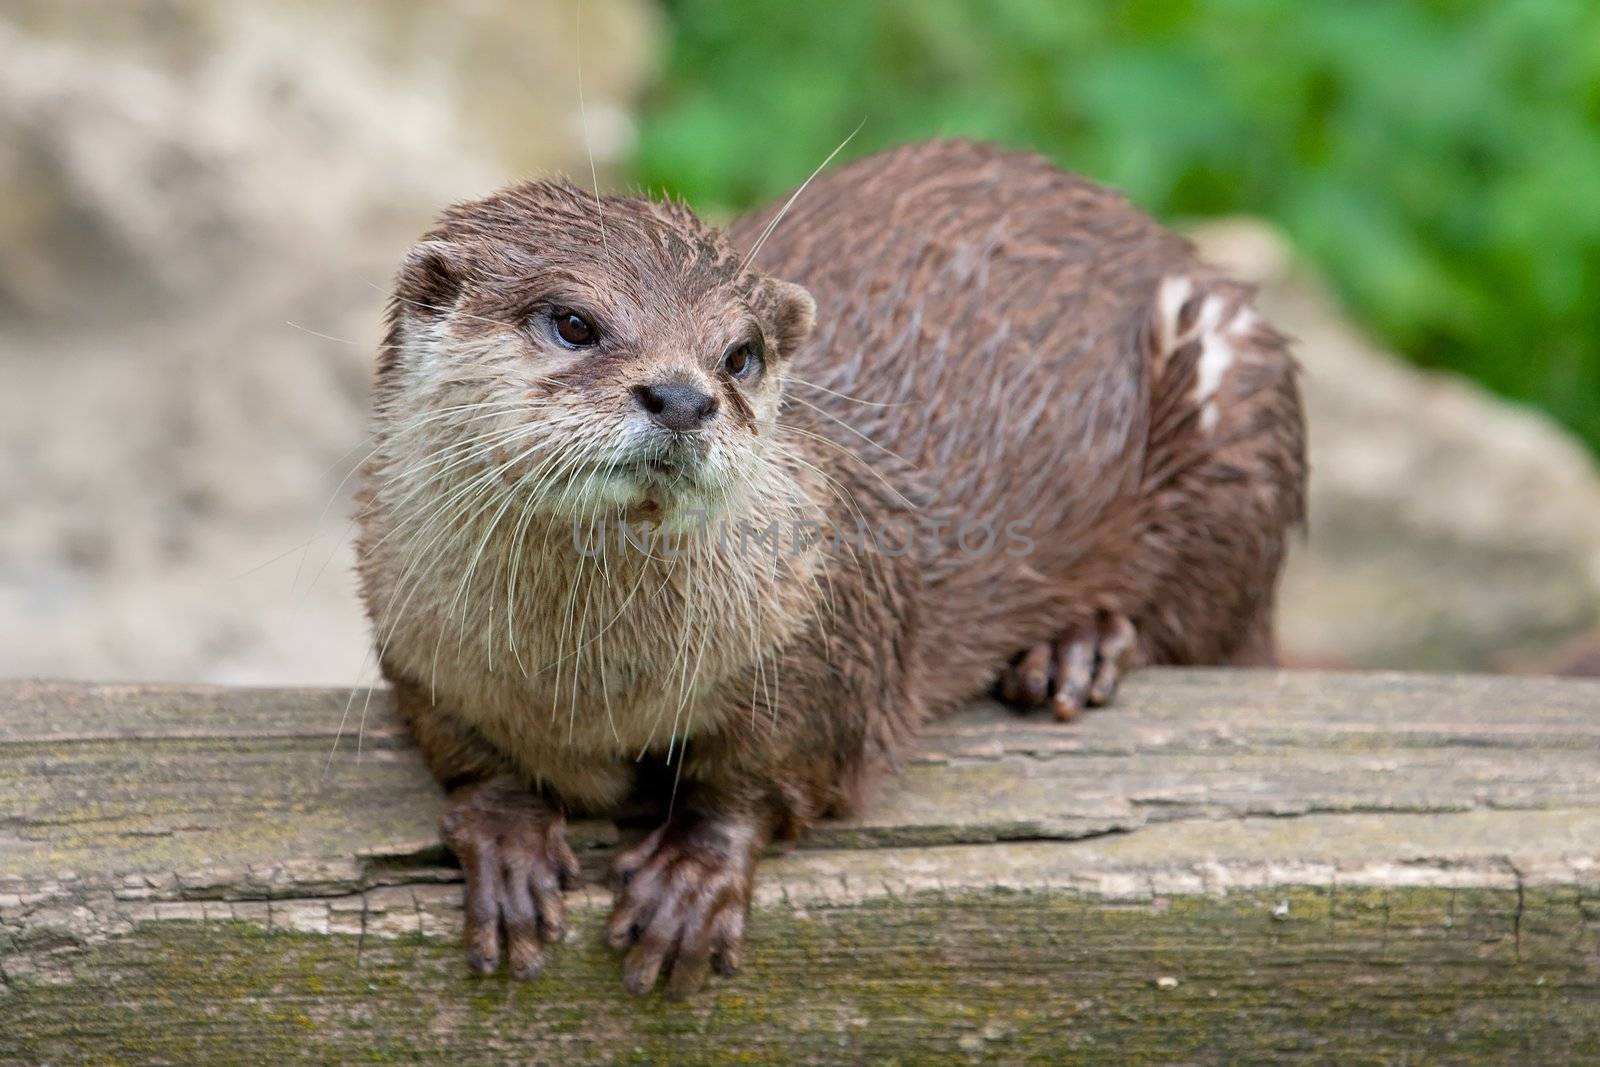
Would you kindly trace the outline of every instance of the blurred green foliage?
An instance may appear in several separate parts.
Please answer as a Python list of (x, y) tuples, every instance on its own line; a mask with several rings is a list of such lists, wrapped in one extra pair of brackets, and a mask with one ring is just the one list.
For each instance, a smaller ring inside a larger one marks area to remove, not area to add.
[(1124, 190), (1163, 219), (1242, 212), (1271, 217), (1329, 275), (1349, 308), (1377, 334), (1421, 363), (1456, 368), (1510, 397), (1533, 401), (1600, 446), (1600, 0), (819, 0), (678, 0), (667, 4), (672, 37), (663, 86), (645, 110), (638, 178), (714, 212), (740, 209), (794, 187), (860, 122), (866, 122), (841, 159), (929, 135), (971, 135), (1041, 150), (1068, 167)]

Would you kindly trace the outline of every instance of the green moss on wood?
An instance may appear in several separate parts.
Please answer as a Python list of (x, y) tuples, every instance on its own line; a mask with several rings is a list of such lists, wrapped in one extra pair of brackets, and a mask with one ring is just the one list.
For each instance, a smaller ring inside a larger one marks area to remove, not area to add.
[(250, 924), (146, 923), (130, 937), (66, 956), (67, 982), (17, 981), (0, 1005), (8, 1021), (0, 1051), (14, 1062), (297, 1062), (339, 1060), (460, 1063), (502, 1058), (565, 1063), (963, 1062), (984, 1056), (1014, 1062), (1262, 1060), (1394, 1062), (1434, 1048), (1461, 1062), (1600, 1058), (1600, 920), (1571, 889), (1527, 890), (1519, 905), (1515, 890), (1337, 890), (1310, 886), (1220, 898), (1182, 895), (1134, 905), (1046, 892), (964, 892), (760, 912), (753, 922), (745, 972), (686, 1004), (628, 998), (620, 988), (615, 960), (599, 943), (599, 915), (590, 911), (541, 981), (530, 986), (468, 976), (455, 943), (263, 932)]

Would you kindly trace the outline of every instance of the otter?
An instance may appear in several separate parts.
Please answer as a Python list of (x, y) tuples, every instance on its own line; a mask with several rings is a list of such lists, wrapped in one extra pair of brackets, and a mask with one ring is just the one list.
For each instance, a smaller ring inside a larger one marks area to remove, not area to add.
[(374, 380), (375, 451), (362, 470), (358, 569), (383, 675), (448, 801), (440, 832), (465, 872), (465, 940), (471, 968), (534, 978), (564, 931), (563, 894), (581, 875), (563, 832), (567, 816), (651, 809), (658, 822), (613, 864), (614, 907), (606, 929), (629, 991), (684, 995), (739, 964), (757, 858), (821, 818), (855, 811), (902, 759), (923, 721), (990, 691), (1065, 719), (1112, 700), (1119, 678), (1142, 664), (1272, 663), (1274, 596), (1288, 532), (1304, 519), (1303, 416), (1289, 344), (1251, 307), (1251, 295), (1118, 195), (1036, 157), (962, 140), (891, 149), (818, 176), (798, 195), (716, 230), (679, 202), (593, 194), (561, 182), (532, 181), (447, 210), (399, 268)]

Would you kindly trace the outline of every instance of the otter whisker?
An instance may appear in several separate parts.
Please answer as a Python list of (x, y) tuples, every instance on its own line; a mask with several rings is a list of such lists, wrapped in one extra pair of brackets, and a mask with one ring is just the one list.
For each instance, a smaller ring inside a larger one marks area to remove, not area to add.
[[(870, 536), (871, 527), (862, 508), (855, 497), (843, 483), (789, 449), (774, 443), (770, 447), (790, 463), (817, 476), (849, 510), (856, 521), (863, 537)], [(849, 557), (865, 573), (869, 570), (883, 583), (885, 563), (879, 552), (869, 550), (864, 543), (862, 549), (870, 561), (870, 568), (864, 564), (854, 547), (848, 547)]]
[[(568, 744), (571, 740), (575, 724), (580, 679), (581, 651), (583, 644), (583, 634), (586, 628), (593, 597), (593, 582), (586, 582), (585, 599), (583, 613), (574, 636), (573, 673), (569, 706), (568, 729)], [(586, 493), (599, 471), (594, 468), (585, 481), (583, 492)], [(594, 501), (590, 513), (598, 515), (600, 509), (599, 501)], [(606, 468), (607, 476), (615, 466), (614, 459)], [(579, 583), (575, 580), (573, 586), (574, 593)], [(617, 435), (617, 431), (613, 431), (613, 440)]]
[[(756, 494), (764, 493), (769, 497), (775, 497), (785, 505), (785, 517), (797, 531), (800, 518), (812, 503), (802, 491), (797, 477), (776, 474), (770, 462), (764, 462), (756, 468), (766, 475), (760, 488), (751, 490)], [(837, 497), (861, 516), (853, 497), (844, 486), (813, 465), (806, 463), (781, 446), (774, 445), (773, 450), (781, 456), (787, 456), (799, 466), (808, 468), (833, 490)], [(825, 566), (812, 571), (808, 581), (812, 590), (820, 596), (823, 592), (822, 581), (826, 581), (826, 601), (829, 605), (831, 618), (836, 601), (831, 572)], [(756, 474), (745, 472), (742, 479), (753, 486), (756, 482)], [(751, 593), (747, 586), (740, 586), (748, 601)], [(853, 548), (849, 553), (854, 560), (855, 554)]]
[[(509, 459), (489, 473), (489, 480), (457, 509), (456, 516), (450, 519), (433, 538), (427, 551), (431, 551), (434, 544), (441, 544), (441, 549), (449, 544), (445, 539), (450, 531), (450, 527), (460, 521), (466, 533), (496, 502), (495, 485), (503, 474), (538, 449), (536, 444)], [(444, 623), (457, 618), (461, 600), (470, 583), (470, 566), (457, 587), (456, 593), (444, 611)], [(447, 629), (447, 625), (440, 625), (434, 647), (432, 665), (430, 673), (430, 686), (436, 686), (438, 657)], [(502, 510), (487, 527), (478, 552), (495, 531), (494, 523), (505, 509), (502, 504)], [(443, 564), (442, 549), (429, 566), (430, 571)], [(464, 641), (465, 614), (461, 613), (460, 635)], [(476, 565), (476, 553), (472, 565)]]
[[(645, 567), (638, 567), (634, 583), (631, 587), (611, 619), (589, 640), (596, 644), (603, 635), (623, 617), (649, 573)], [(558, 666), (582, 650), (576, 649), (571, 653), (562, 654), (540, 666), (537, 673), (542, 673)], [(657, 564), (670, 562), (660, 557), (640, 552), (641, 559)], [(649, 599), (655, 599), (663, 586), (659, 586)], [(601, 542), (603, 552), (609, 543), (603, 536)]]
[[(526, 425), (516, 424), (509, 426), (492, 427), (459, 439), (446, 440), (433, 447), (419, 440), (420, 450), (425, 453), (425, 458), (408, 467), (388, 471), (384, 479), (387, 485), (466, 451), (492, 445), (503, 435), (508, 436), (527, 429)], [(455, 426), (466, 427), (477, 422), (500, 418), (511, 413), (512, 409), (491, 409), (462, 417)], [(420, 426), (406, 433), (406, 437), (422, 437)]]
[[(493, 449), (505, 447), (546, 432), (546, 426), (518, 426), (481, 435), (468, 441), (454, 444), (444, 454), (406, 469), (396, 477), (385, 481), (385, 487), (437, 462), (447, 461), (444, 466), (413, 487), (396, 504), (397, 508), (407, 506), (415, 496), (461, 467), (491, 458)], [(475, 488), (477, 482), (469, 482), (452, 495), (458, 497)], [(485, 472), (476, 481), (492, 482), (498, 475)], [(409, 515), (403, 523), (414, 521)]]
[[(328, 535), (319, 533), (234, 576), (234, 580), (243, 579), (299, 551), (303, 554), (289, 585), (291, 596), (297, 587), (311, 546)], [(335, 536), (333, 545), (303, 594), (308, 596), (323, 574), (354, 527), (372, 505), (368, 504), (351, 517), (339, 534)], [(383, 449), (383, 444), (374, 447), (343, 476), (320, 511), (315, 525), (319, 527), (351, 478), (363, 469), (364, 465)], [(351, 447), (323, 471), (325, 475), (356, 450), (369, 442), (364, 440)], [(442, 418), (455, 411), (484, 405), (462, 405), (434, 413), (433, 418)]]
[[(483, 554), (484, 549), (495, 531), (501, 518), (518, 497), (512, 492), (505, 492), (499, 509), (490, 520), (484, 533), (470, 559), (450, 611), (451, 617), (455, 615), (457, 607), (465, 590), (470, 584), (477, 565)], [(504, 468), (514, 468), (516, 461), (509, 461)], [(492, 501), (485, 507), (492, 506)]]
[(325, 782), (338, 749), (359, 684), (359, 675), (365, 674), (369, 664), (373, 662), (373, 650), (369, 648), (358, 671), (358, 681), (351, 689), (344, 707), (319, 780), (319, 786)]
[(847, 457), (857, 462), (905, 506), (913, 510), (918, 510), (917, 506), (895, 486), (872, 464), (856, 453), (840, 443), (823, 435), (788, 424), (780, 424), (785, 431), (813, 440), (837, 450)]
[[(513, 494), (507, 493), (500, 509), (490, 521), (458, 585), (445, 616), (446, 619), (457, 619), (462, 599), (470, 585), (477, 563), (506, 509), (515, 498)], [(487, 474), (488, 482), (468, 503), (469, 508), (479, 497), (485, 500), (465, 522), (469, 526), (495, 506), (494, 485), (504, 473), (524, 461), (541, 446), (536, 443)], [(434, 654), (434, 675), (437, 671), (437, 658), (445, 629), (440, 627), (440, 642), (436, 642)], [(544, 465), (526, 474), (518, 482), (536, 478)], [(465, 614), (460, 612), (460, 639), (464, 641)]]
[[(624, 614), (643, 580), (647, 568), (643, 564), (637, 567), (638, 577), (624, 598), (623, 602), (611, 619), (604, 624), (591, 640), (596, 646), (596, 657), (600, 665), (597, 675), (601, 690), (602, 704), (605, 714), (608, 728), (615, 743), (621, 746), (621, 736), (616, 725), (611, 704), (605, 657), (601, 651), (599, 641)], [(610, 559), (603, 536), (600, 551), (602, 579), (606, 588), (611, 588), (611, 576)], [(574, 648), (574, 657), (579, 656), (590, 641)], [(597, 519), (601, 513), (597, 502), (594, 514)], [(622, 435), (619, 428), (614, 437), (619, 440)]]
[[(363, 663), (362, 670), (363, 674), (367, 663), (373, 662), (374, 658), (381, 664), (404, 610), (416, 588), (412, 586), (411, 590), (407, 591), (391, 624), (390, 617), (391, 612), (386, 612), (385, 617), (377, 622), (376, 630), (383, 637), (374, 650), (370, 649)], [(339, 724), (324, 773), (325, 778), (343, 731), (355, 693), (353, 687)], [(357, 760), (361, 758), (364, 733), (364, 725), (371, 699), (370, 686), (363, 706), (357, 739)], [(397, 585), (397, 595), (406, 587), (406, 575), (403, 574)]]
[(524, 555), (523, 547), (527, 531), (536, 513), (535, 498), (526, 493), (517, 525), (514, 529), (510, 549), (511, 556), (507, 588), (505, 622), (508, 648), (518, 665), (524, 679), (530, 677), (527, 665), (523, 660), (516, 640), (513, 616), (513, 610), (518, 594), (518, 581)]
[[(712, 629), (710, 626), (701, 626), (701, 639), (692, 670), (684, 659), (684, 669), (680, 675), (680, 694), (678, 704), (674, 711), (665, 761), (671, 764), (679, 721), (688, 705), (694, 682), (698, 679), (700, 669)], [(689, 633), (688, 620), (692, 619), (691, 600), (685, 596), (685, 636)], [(680, 750), (679, 757), (679, 774), (684, 755)], [(675, 773), (673, 795), (675, 799), (677, 777)], [(669, 810), (672, 804), (669, 797)], [(691, 576), (691, 583), (696, 577)]]
[[(380, 547), (392, 537), (421, 533), (432, 527), (438, 519), (451, 513), (452, 507), (459, 501), (465, 501), (485, 490), (492, 489), (493, 482), (500, 476), (500, 468), (491, 467), (478, 475), (471, 477), (428, 508), (409, 515), (397, 523), (374, 543), (373, 549)], [(465, 456), (456, 457), (405, 493), (400, 502), (403, 506), (417, 495), (463, 466), (483, 463), (493, 457), (490, 449), (469, 451)], [(490, 447), (499, 448), (519, 442), (529, 434), (510, 435)]]
[[(570, 439), (518, 480), (516, 491), (522, 494), (524, 499), (531, 500), (539, 497), (553, 479), (564, 476), (570, 472), (570, 464), (567, 459), (578, 452), (579, 442), (575, 439)], [(508, 615), (508, 632), (510, 625), (510, 620)]]
[(583, 79), (582, 46), (582, 17), (583, 9), (580, 4), (576, 12), (577, 30), (575, 48), (577, 88), (581, 126), (591, 174), (600, 237), (604, 254), (609, 265), (611, 259), (606, 234), (604, 213), (593, 149), (587, 118)]
[[(503, 492), (499, 508), (488, 522), (468, 565), (461, 578), (455, 599), (448, 615), (456, 615), (456, 606), (471, 586), (473, 577), (486, 547), (497, 532), (499, 522), (518, 498), (514, 492)], [(459, 619), (457, 648), (459, 652), (465, 641), (466, 633), (467, 612), (463, 611)], [(493, 641), (487, 641), (487, 664), (489, 672), (493, 674)]]
[[(584, 638), (593, 604), (596, 584), (603, 588), (609, 585), (609, 564), (602, 545), (601, 570), (602, 577), (600, 583), (596, 583), (587, 568), (580, 568), (579, 572), (584, 578), (585, 593), (583, 610), (574, 637), (572, 659), (572, 683), (570, 693), (567, 737), (570, 744), (576, 720), (581, 670), (584, 659), (583, 653), (590, 643)], [(602, 512), (602, 503), (597, 499), (593, 499), (586, 513), (597, 519)], [(587, 494), (594, 478), (602, 472), (593, 469), (583, 487), (583, 493)], [(604, 475), (608, 477), (615, 466), (615, 460), (607, 465)], [(603, 681), (605, 666), (601, 660), (597, 673)]]
[(797, 384), (820, 391), (828, 395), (853, 403), (872, 408), (889, 409), (913, 406), (910, 402), (902, 402), (894, 403), (870, 401), (848, 395), (800, 378), (791, 373), (786, 375), (784, 380), (786, 384)]
[[(432, 535), (427, 545), (419, 552), (413, 552), (411, 562), (403, 573), (399, 584), (403, 586), (407, 577), (419, 562), (425, 559), (450, 525), (472, 508), (477, 498), (490, 489), (502, 470), (517, 462), (519, 457), (514, 457), (499, 467), (492, 467), (477, 478), (471, 479), (456, 492), (448, 495), (431, 509), (426, 509), (417, 514), (418, 526), (412, 540), (428, 536), (436, 525), (440, 532)], [(385, 540), (393, 534), (404, 532), (410, 521), (404, 520), (379, 540)], [(479, 458), (486, 458), (486, 453), (479, 453)], [(462, 503), (455, 507), (458, 498)]]
[(338, 343), (360, 347), (366, 347), (365, 343), (335, 336), (317, 331), (285, 319), (284, 324), (298, 331), (326, 340)]
[(882, 445), (868, 435), (852, 426), (837, 416), (798, 396), (788, 397), (846, 429), (881, 451), (905, 464), (908, 469), (916, 469), (917, 465), (890, 449)]
[(850, 132), (793, 193), (762, 232), (754, 245), (741, 264), (740, 271), (746, 270), (753, 261), (768, 238), (810, 184), (864, 127), (867, 118), (863, 118), (856, 128)]
[[(680, 692), (682, 688), (684, 674), (687, 670), (687, 658), (693, 622), (692, 598), (686, 595), (678, 597), (682, 625), (680, 629), (674, 659), (680, 666)], [(684, 574), (689, 565), (680, 557), (663, 568), (665, 572), (662, 584), (657, 591), (658, 595), (666, 589), (674, 578), (684, 582)], [(652, 721), (650, 732), (637, 758), (642, 759), (652, 746), (658, 729), (665, 714), (665, 708), (661, 707)], [(669, 733), (668, 758), (671, 752), (673, 735)], [(686, 587), (693, 584), (685, 581)]]

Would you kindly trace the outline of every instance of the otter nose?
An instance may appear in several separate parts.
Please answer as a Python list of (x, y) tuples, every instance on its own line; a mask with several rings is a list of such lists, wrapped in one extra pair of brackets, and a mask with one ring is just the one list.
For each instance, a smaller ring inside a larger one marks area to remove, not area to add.
[(713, 417), (717, 409), (717, 400), (693, 384), (678, 382), (669, 382), (660, 384), (635, 386), (634, 392), (637, 402), (650, 416), (653, 421), (664, 428), (676, 431), (687, 431), (697, 429)]

